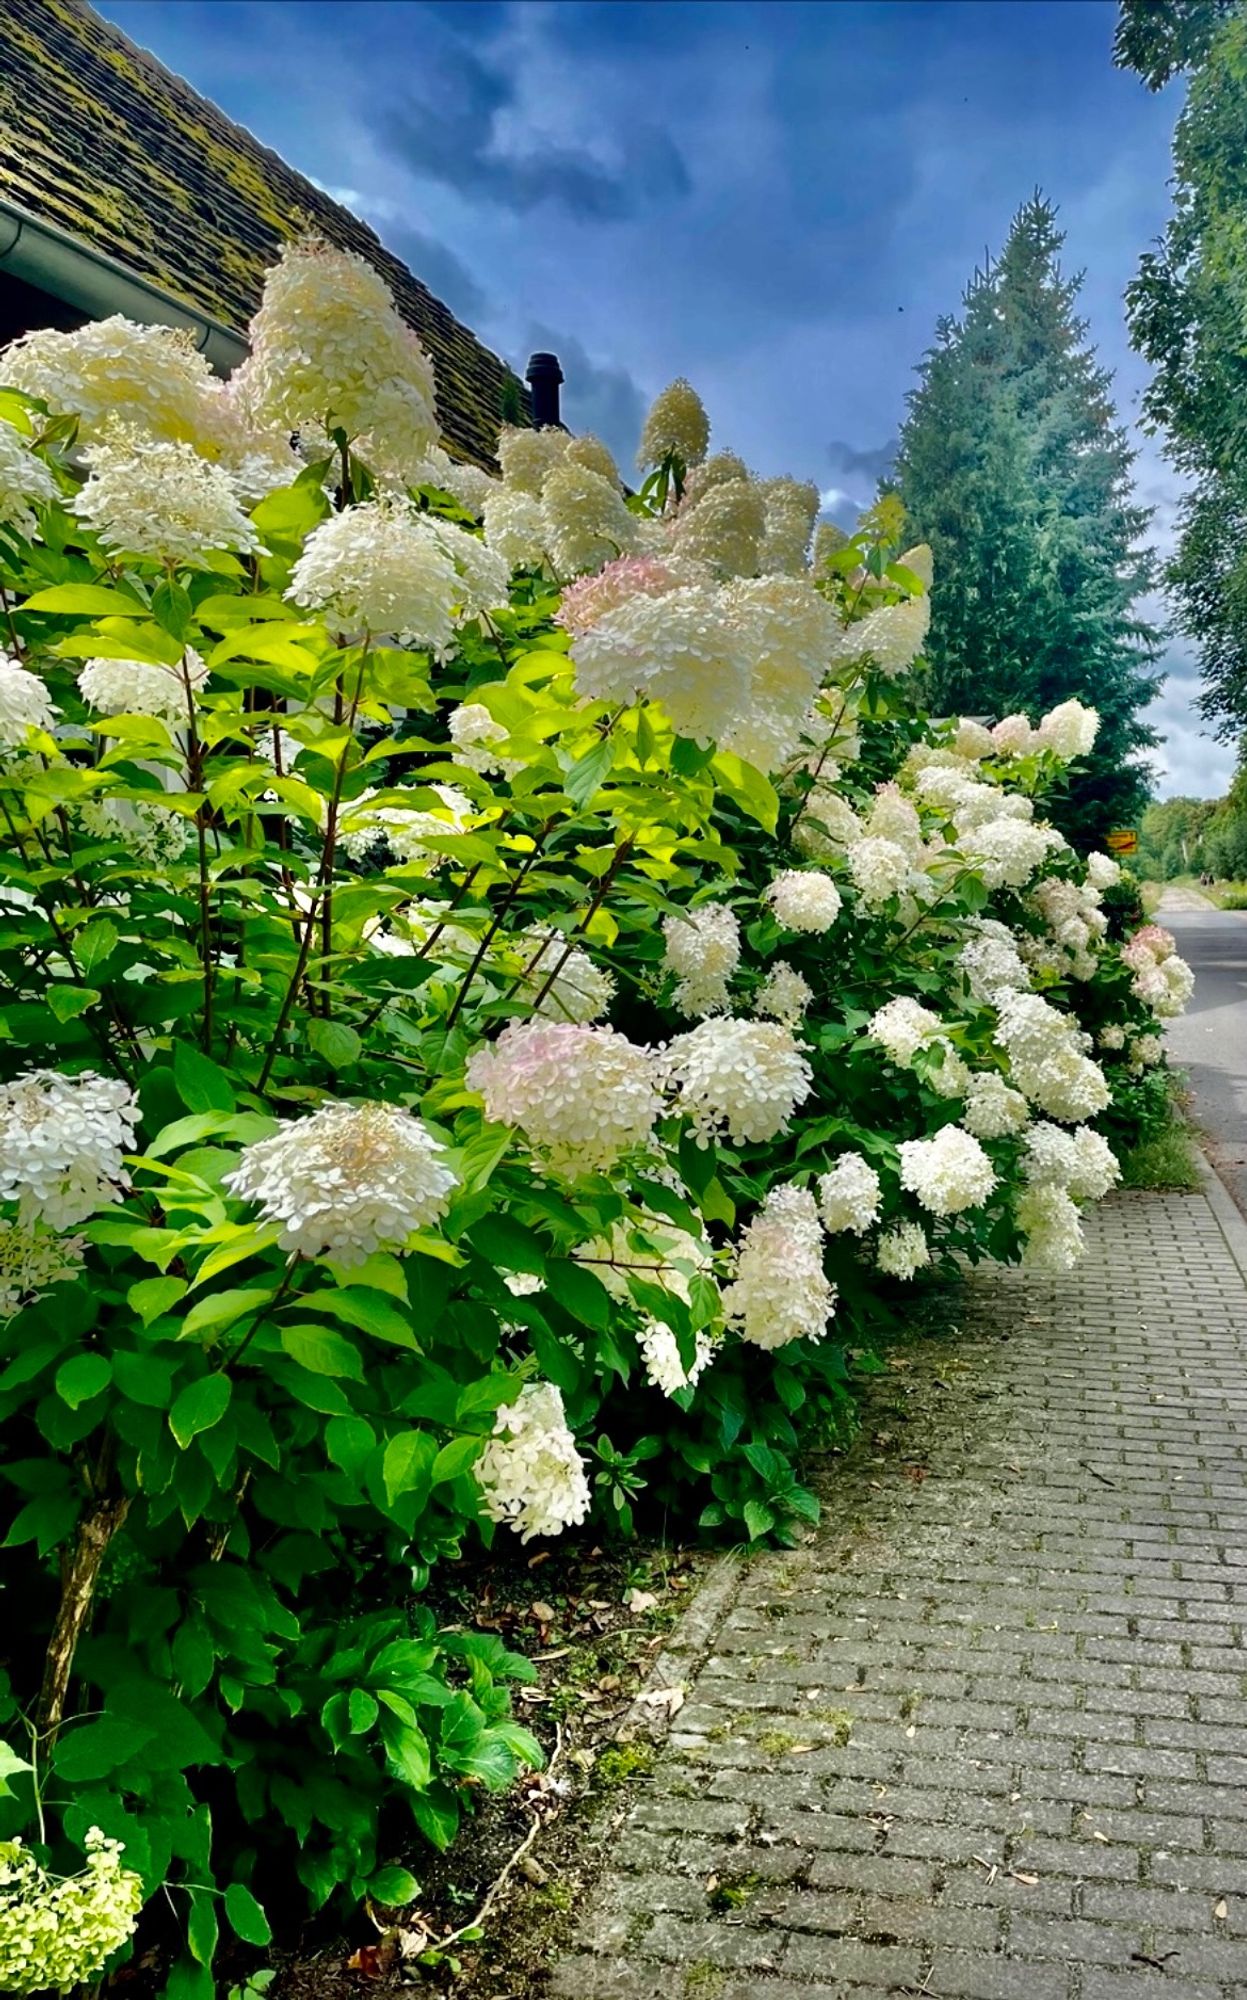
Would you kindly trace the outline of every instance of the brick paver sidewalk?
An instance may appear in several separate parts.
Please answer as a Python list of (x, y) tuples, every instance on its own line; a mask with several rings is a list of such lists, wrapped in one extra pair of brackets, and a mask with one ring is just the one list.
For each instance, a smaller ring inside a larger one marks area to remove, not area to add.
[(915, 1357), (920, 1463), (907, 1462), (911, 1433), (865, 1441), (827, 1484), (827, 1529), (811, 1547), (716, 1575), (664, 1669), (688, 1688), (670, 1737), (611, 1845), (609, 1865), (552, 1988), (568, 2000), (830, 2000), (831, 1996), (904, 1993), (986, 2000), (1223, 2000), (1247, 1994), (1247, 1581), (1247, 1230), (1216, 1183), (1204, 1195), (1119, 1196), (1097, 1212), (1088, 1261), (1068, 1279), (996, 1274), (971, 1281), (962, 1333)]

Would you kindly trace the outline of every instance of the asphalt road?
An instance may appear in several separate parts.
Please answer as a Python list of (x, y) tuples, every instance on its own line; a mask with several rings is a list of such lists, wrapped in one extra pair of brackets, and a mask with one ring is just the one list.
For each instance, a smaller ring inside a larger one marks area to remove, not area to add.
[(1247, 913), (1218, 910), (1212, 906), (1191, 908), (1189, 891), (1179, 899), (1170, 891), (1156, 915), (1174, 935), (1179, 949), (1196, 973), (1195, 991), (1185, 1016), (1170, 1024), (1167, 1038), (1172, 1061), (1189, 1077), (1195, 1121), (1206, 1136), (1209, 1153), (1240, 1209), (1247, 1215)]

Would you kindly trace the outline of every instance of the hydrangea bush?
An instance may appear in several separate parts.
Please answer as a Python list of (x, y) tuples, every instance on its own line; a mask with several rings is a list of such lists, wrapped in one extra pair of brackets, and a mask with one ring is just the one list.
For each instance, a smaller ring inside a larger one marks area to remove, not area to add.
[(220, 1922), (258, 1946), (296, 1873), (314, 1907), (339, 1894), (398, 1904), (418, 1886), (390, 1857), (452, 1839), (477, 1790), (504, 1786), (540, 1752), (510, 1713), (506, 1684), (532, 1672), (492, 1636), (439, 1627), (424, 1597), (436, 1566), (492, 1535), (550, 1536), (595, 1514), (627, 1531), (639, 1503), (662, 1502), (682, 1531), (789, 1541), (817, 1516), (795, 1453), (850, 1422), (846, 1361), (920, 1271), (991, 1256), (1065, 1269), (1080, 1251), (1080, 1207), (1114, 1185), (1115, 1155), (1159, 1110), (1163, 1024), (1191, 985), (1166, 933), (1109, 934), (1115, 863), (1072, 853), (1041, 811), (1095, 737), (1095, 713), (1070, 702), (1039, 718), (929, 720), (920, 693), (931, 562), (885, 503), (848, 539), (816, 520), (817, 492), (710, 453), (707, 414), (686, 382), (664, 391), (647, 421), (634, 495), (598, 440), (514, 428), (500, 437), (501, 479), (453, 463), (438, 444), (431, 367), (373, 273), (353, 258), (305, 243), (272, 273), (244, 367), (220, 385), (176, 334), (116, 322), (24, 338), (0, 356), (0, 1036), (0, 1362), (13, 1596), (24, 1608), (3, 1700), (0, 1920), (12, 1991), (90, 1979), (165, 1883), (184, 1937), (166, 1992), (209, 2000)]

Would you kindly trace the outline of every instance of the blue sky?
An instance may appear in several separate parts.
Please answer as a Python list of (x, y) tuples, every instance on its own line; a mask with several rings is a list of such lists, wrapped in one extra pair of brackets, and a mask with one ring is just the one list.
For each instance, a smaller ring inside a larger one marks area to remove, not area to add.
[[(1110, 63), (1114, 0), (500, 0), (101, 0), (101, 10), (294, 164), (350, 204), (488, 342), (521, 366), (533, 347), (555, 347), (566, 371), (565, 414), (573, 427), (597, 429), (627, 460), (648, 398), (675, 374), (688, 374), (707, 401), (717, 444), (735, 447), (760, 471), (814, 478), (839, 513), (869, 499), (922, 351), (985, 251), (1001, 242), (1016, 206), (1038, 185), (1060, 206), (1068, 267), (1086, 269), (1084, 305), (1101, 358), (1115, 371), (1121, 414), (1132, 420), (1146, 373), (1127, 345), (1120, 301), (1141, 249), (1163, 229), (1177, 87), (1156, 97)], [(1175, 646), (1154, 720), (1164, 733), (1162, 790), (1213, 794), (1225, 788), (1232, 753), (1199, 734), (1191, 659)], [(1178, 486), (1153, 441), (1141, 440), (1138, 484), (1165, 547)]]

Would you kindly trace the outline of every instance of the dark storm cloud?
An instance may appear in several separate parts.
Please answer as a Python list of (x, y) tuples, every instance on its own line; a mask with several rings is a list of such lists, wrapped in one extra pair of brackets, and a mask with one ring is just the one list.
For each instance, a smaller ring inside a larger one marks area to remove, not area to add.
[(433, 48), (420, 73), (418, 100), (383, 111), (377, 126), (382, 144), (408, 171), (523, 214), (545, 203), (560, 206), (574, 216), (601, 221), (621, 221), (652, 203), (685, 195), (691, 185), (683, 158), (670, 136), (654, 126), (632, 133), (618, 166), (608, 166), (587, 151), (535, 139), (519, 150), (498, 150), (499, 125), (517, 106), (516, 87), (501, 65), (454, 39)]
[(826, 449), (826, 462), (833, 475), (860, 483), (867, 480), (876, 485), (891, 473), (900, 440), (894, 437), (884, 444), (872, 447), (856, 447), (843, 440), (831, 440)]

